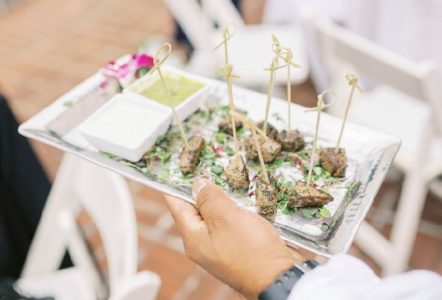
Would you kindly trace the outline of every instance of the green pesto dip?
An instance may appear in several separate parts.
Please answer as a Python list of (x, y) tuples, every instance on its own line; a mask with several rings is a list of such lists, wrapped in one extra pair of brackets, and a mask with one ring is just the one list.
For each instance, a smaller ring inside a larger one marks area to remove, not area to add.
[(146, 97), (166, 105), (170, 105), (171, 104), (174, 108), (180, 104), (187, 98), (202, 88), (204, 85), (203, 83), (189, 79), (183, 76), (175, 76), (171, 77), (166, 75), (164, 78), (165, 83), (171, 95), (172, 103), (169, 103), (169, 100), (164, 90), (161, 80), (159, 79), (150, 86), (139, 93)]

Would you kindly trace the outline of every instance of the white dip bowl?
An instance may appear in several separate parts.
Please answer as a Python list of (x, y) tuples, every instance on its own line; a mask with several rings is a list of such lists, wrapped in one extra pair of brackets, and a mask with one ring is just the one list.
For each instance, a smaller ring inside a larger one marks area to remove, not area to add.
[(136, 94), (117, 94), (86, 120), (81, 126), (80, 130), (89, 143), (101, 151), (110, 153), (133, 162), (139, 161), (142, 157), (154, 144), (157, 138), (168, 130), (171, 120), (172, 114), (171, 109)]

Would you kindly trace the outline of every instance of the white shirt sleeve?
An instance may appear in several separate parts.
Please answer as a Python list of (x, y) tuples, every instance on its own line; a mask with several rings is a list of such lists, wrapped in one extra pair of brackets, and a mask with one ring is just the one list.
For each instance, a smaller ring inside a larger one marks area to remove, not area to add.
[(442, 299), (442, 277), (430, 271), (413, 271), (383, 278), (379, 278), (367, 265), (357, 258), (345, 254), (341, 254), (331, 258), (327, 264), (318, 267), (304, 275), (295, 285), (288, 299), (293, 300), (325, 299), (330, 300), (366, 300), (370, 299), (383, 300), (399, 299), (402, 300), (431, 300)]

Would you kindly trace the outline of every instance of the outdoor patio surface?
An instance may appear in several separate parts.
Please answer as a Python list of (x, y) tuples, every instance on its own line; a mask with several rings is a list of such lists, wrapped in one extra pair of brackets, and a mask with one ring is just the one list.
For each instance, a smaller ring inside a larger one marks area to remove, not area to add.
[[(175, 28), (173, 21), (162, 0), (132, 0), (128, 1), (114, 0), (99, 1), (87, 0), (34, 0), (23, 1), (8, 12), (0, 15), (0, 91), (7, 96), (14, 111), (20, 121), (24, 121), (48, 105), (55, 99), (96, 71), (100, 67), (110, 60), (134, 51), (139, 44), (153, 35), (161, 35), (167, 37), (172, 41)], [(168, 213), (162, 196), (158, 193), (134, 183), (129, 183), (135, 200), (140, 238), (140, 269), (147, 269), (159, 273), (163, 282), (158, 299), (235, 299), (239, 297), (236, 293), (188, 260), (182, 252), (182, 244), (172, 219)], [(427, 202), (424, 215), (425, 222), (436, 223), (436, 227), (428, 227), (419, 234), (410, 264), (412, 268), (429, 268), (442, 274), (442, 232), (437, 233), (437, 228), (441, 228), (442, 212), (441, 202), (430, 195)], [(60, 151), (36, 142), (32, 142), (51, 179), (55, 178), (56, 172), (62, 156)], [(304, 105), (311, 103), (308, 97), (315, 94), (310, 83), (294, 89)], [(100, 260), (105, 266), (105, 256), (97, 242), (93, 249)], [(355, 246), (350, 252), (366, 259)], [(89, 237), (95, 241), (93, 230), (89, 230)], [(388, 224), (383, 227), (388, 233)]]

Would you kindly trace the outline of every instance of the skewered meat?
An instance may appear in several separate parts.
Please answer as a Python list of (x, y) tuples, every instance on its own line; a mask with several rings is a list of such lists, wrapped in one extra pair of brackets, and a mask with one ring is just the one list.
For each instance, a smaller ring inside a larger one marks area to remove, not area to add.
[(232, 189), (233, 190), (248, 190), (250, 182), (249, 177), (248, 170), (243, 159), (241, 155), (235, 155), (230, 161), (225, 171), (225, 175), (227, 182)]
[(199, 136), (192, 136), (188, 141), (188, 146), (183, 149), (180, 155), (180, 160), (179, 164), (181, 172), (184, 174), (188, 174), (193, 172), (197, 166), (200, 160), (200, 155), (205, 145), (205, 142), (203, 138)]
[[(269, 163), (274, 161), (281, 150), (281, 145), (277, 142), (270, 138), (265, 139), (264, 137), (258, 136), (259, 143), (261, 147), (261, 151), (263, 158), (264, 162)], [(255, 145), (255, 141), (253, 137), (250, 137), (246, 139), (245, 138), (244, 143), (246, 151), (246, 155), (247, 159), (253, 160), (257, 160), (259, 159), (257, 150)]]
[(297, 182), (294, 186), (287, 191), (288, 197), (288, 207), (292, 208), (313, 207), (321, 207), (333, 200), (332, 196), (311, 186), (307, 186), (305, 182)]
[(338, 149), (338, 152), (336, 152), (336, 148), (323, 148), (320, 152), (320, 163), (322, 167), (326, 170), (331, 173), (332, 176), (337, 177), (344, 177), (347, 165), (347, 160), (346, 153), (345, 149), (341, 148)]
[(304, 138), (303, 134), (298, 130), (283, 130), (277, 134), (277, 141), (281, 144), (282, 148), (282, 150), (286, 151), (295, 152), (300, 150), (304, 148), (305, 145)]
[[(233, 131), (232, 124), (231, 120), (229, 116), (226, 117), (221, 119), (218, 125), (219, 131), (231, 135), (233, 135)], [(237, 130), (241, 128), (243, 125), (241, 121), (235, 119), (235, 126)]]
[(277, 206), (277, 191), (275, 187), (272, 183), (267, 184), (263, 178), (258, 178), (256, 182), (256, 188), (255, 192), (256, 200), (256, 204), (258, 209), (258, 213), (266, 219), (271, 222), (273, 222), (276, 214)]
[[(275, 140), (277, 136), (278, 132), (275, 127), (273, 127), (268, 121), (267, 125), (266, 136), (270, 138)], [(264, 121), (262, 121), (257, 124), (257, 127), (263, 130), (264, 125)]]

